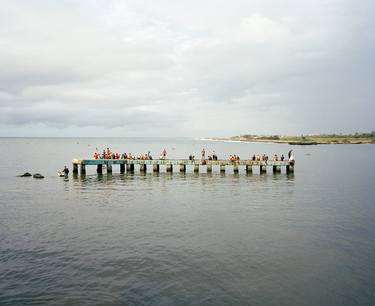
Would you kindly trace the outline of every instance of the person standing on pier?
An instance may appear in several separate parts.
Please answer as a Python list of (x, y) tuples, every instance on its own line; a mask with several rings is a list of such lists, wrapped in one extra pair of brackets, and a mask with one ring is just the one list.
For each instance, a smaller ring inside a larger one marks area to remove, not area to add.
[(292, 155), (292, 151), (294, 150), (290, 150), (288, 153), (288, 159), (290, 159)]
[(167, 152), (165, 148), (164, 148), (162, 152), (162, 159), (164, 159), (165, 161), (167, 154)]
[(205, 160), (205, 149), (203, 148), (201, 152), (202, 158), (202, 160)]
[(69, 172), (69, 170), (65, 165), (64, 168), (62, 172), (63, 172), (65, 176), (68, 176)]
[[(290, 154), (289, 161), (290, 165), (294, 166), (295, 162), (294, 156), (291, 154)], [(289, 152), (291, 153), (291, 151)]]

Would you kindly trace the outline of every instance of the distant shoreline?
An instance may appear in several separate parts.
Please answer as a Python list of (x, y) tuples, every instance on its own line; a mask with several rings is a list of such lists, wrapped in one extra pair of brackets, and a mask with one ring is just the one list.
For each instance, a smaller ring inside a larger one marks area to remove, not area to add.
[(375, 132), (370, 133), (366, 133), (358, 134), (360, 133), (346, 135), (326, 134), (299, 136), (283, 136), (275, 135), (271, 136), (255, 135), (246, 135), (227, 137), (220, 137), (202, 138), (201, 140), (215, 141), (232, 142), (260, 143), (274, 143), (278, 144), (301, 145), (308, 145), (331, 144), (375, 144)]

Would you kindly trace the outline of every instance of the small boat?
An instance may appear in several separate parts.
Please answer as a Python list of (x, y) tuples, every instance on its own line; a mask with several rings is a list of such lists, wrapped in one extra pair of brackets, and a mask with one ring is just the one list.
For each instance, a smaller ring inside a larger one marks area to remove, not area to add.
[(301, 142), (299, 141), (295, 141), (287, 143), (290, 145), (318, 145), (318, 143), (316, 142), (309, 142), (305, 141), (307, 142), (303, 141)]

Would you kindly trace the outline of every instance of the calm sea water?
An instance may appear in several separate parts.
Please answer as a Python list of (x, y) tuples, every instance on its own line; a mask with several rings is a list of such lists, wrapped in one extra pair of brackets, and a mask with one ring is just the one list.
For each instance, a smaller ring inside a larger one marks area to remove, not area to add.
[[(248, 305), (375, 305), (375, 145), (332, 145), (293, 147), (297, 162), (295, 175), (218, 174), (170, 173), (120, 175), (115, 167), (113, 175), (98, 176), (92, 167), (86, 176), (65, 180), (55, 174), (66, 165), (70, 167), (72, 158), (91, 156), (95, 149), (110, 146), (114, 151), (138, 153), (150, 151), (156, 157), (165, 146), (170, 158), (186, 158), (191, 152), (199, 157), (202, 147), (216, 151), (220, 158), (237, 153), (244, 159), (255, 153), (287, 154), (290, 145), (207, 142), (189, 139), (99, 139), (0, 139), (0, 305)], [(27, 171), (46, 175), (44, 180), (15, 177)]]

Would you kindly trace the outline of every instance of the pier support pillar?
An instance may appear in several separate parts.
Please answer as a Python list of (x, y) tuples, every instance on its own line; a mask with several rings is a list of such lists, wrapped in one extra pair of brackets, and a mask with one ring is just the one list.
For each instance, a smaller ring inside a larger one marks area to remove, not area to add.
[(186, 165), (184, 164), (180, 164), (180, 172), (186, 172)]
[(265, 165), (261, 165), (260, 168), (260, 173), (268, 172), (267, 171), (267, 166)]
[(134, 172), (134, 164), (127, 164), (127, 172)]
[(125, 164), (120, 164), (120, 172), (121, 174), (125, 173)]
[(102, 164), (98, 164), (97, 167), (97, 172), (98, 174), (102, 174)]
[(252, 166), (250, 165), (246, 165), (246, 173), (250, 173), (251, 172), (252, 174)]
[(78, 174), (78, 164), (74, 163), (73, 166), (73, 172), (74, 174)]
[(237, 164), (233, 166), (233, 169), (234, 173), (238, 173), (239, 172), (239, 168)]
[(171, 168), (173, 167), (172, 164), (167, 164), (166, 167), (166, 172), (172, 172), (173, 169)]
[(194, 172), (199, 172), (199, 164), (194, 164)]
[(155, 172), (159, 172), (159, 164), (153, 164), (153, 171)]
[(210, 173), (213, 171), (212, 170), (212, 164), (208, 164), (210, 165), (207, 165), (207, 173), (211, 172)]
[(225, 165), (220, 165), (220, 172), (225, 173)]
[(107, 167), (107, 173), (112, 173), (112, 164), (109, 164), (108, 162)]
[(86, 174), (86, 168), (84, 164), (81, 164), (80, 174), (81, 173), (82, 174)]
[(146, 172), (147, 169), (146, 164), (140, 164), (140, 172)]

